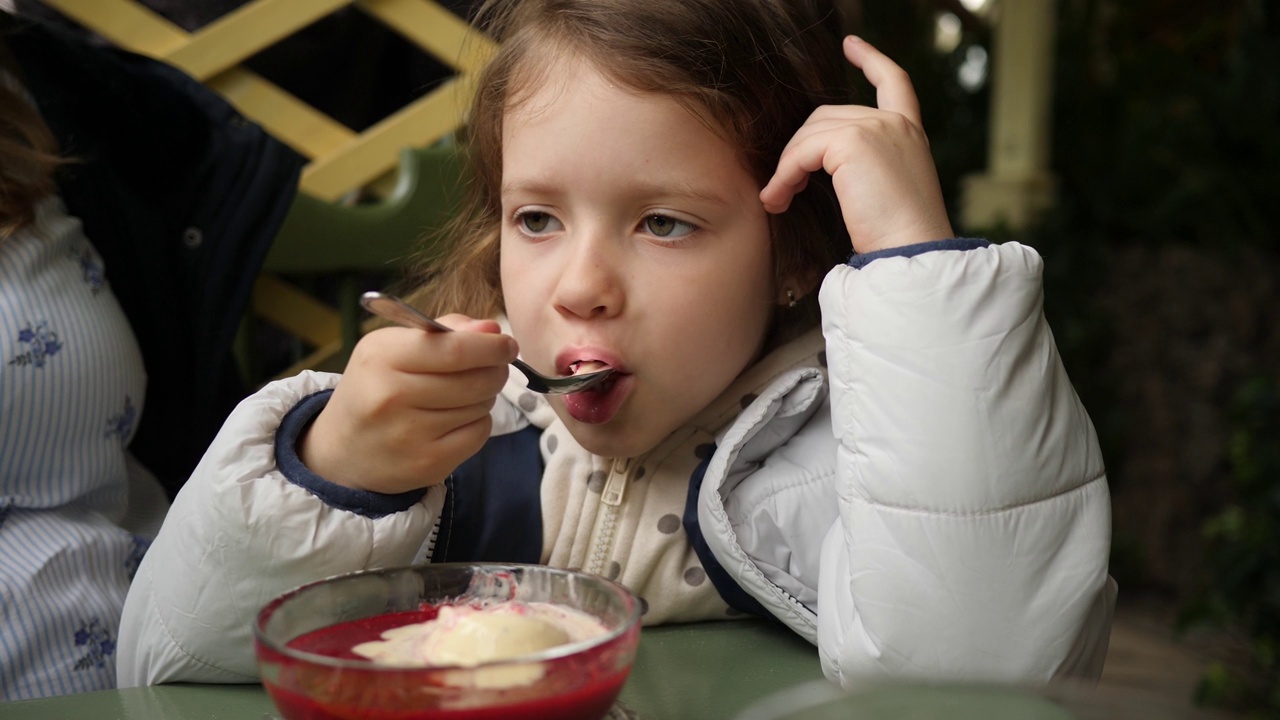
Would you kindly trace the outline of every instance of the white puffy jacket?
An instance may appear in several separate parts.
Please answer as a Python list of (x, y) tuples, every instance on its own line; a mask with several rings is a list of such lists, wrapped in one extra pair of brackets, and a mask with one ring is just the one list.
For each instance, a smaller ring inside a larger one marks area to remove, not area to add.
[[(1042, 312), (1041, 259), (1031, 248), (1009, 243), (881, 258), (860, 268), (841, 266), (830, 271), (820, 292), (830, 388), (818, 369), (794, 370), (780, 375), (720, 437), (704, 477), (696, 509), (704, 540), (734, 581), (773, 614), (816, 645), (827, 676), (842, 684), (875, 677), (1041, 682), (1060, 675), (1098, 677), (1106, 652), (1116, 587), (1107, 575), (1111, 510), (1103, 463), (1091, 422), (1070, 385)], [(445, 488), (435, 487), (409, 509), (374, 519), (333, 507), (286, 479), (276, 464), (273, 439), (284, 415), (305, 397), (336, 384), (337, 376), (308, 373), (264, 388), (238, 406), (180, 494), (137, 574), (126, 604), (117, 652), (121, 687), (168, 682), (256, 682), (251, 622), (260, 606), (287, 589), (318, 578), (365, 568), (410, 564), (427, 543), (444, 502)], [(495, 410), (495, 434), (520, 426), (519, 410), (500, 400)]]

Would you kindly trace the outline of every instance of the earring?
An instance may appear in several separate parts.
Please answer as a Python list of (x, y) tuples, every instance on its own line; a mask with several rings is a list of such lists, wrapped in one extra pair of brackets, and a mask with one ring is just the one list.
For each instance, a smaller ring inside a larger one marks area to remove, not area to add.
[(790, 309), (795, 308), (797, 304), (797, 301), (794, 290), (788, 289), (786, 291), (787, 303), (787, 307)]

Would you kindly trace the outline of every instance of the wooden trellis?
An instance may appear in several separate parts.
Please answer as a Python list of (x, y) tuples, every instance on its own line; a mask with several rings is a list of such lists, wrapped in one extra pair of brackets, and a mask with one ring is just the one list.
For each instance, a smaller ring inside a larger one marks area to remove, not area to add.
[[(463, 110), (471, 100), (476, 72), (493, 53), (494, 44), (445, 8), (429, 0), (253, 0), (191, 34), (134, 0), (43, 0), (51, 6), (123, 48), (171, 63), (224, 96), (243, 114), (311, 160), (304, 169), (300, 189), (316, 197), (332, 201), (393, 171), (401, 148), (427, 146), (455, 131), (463, 122)], [(358, 134), (239, 64), (299, 30), (347, 6), (353, 6), (381, 22), (456, 71), (456, 75), (419, 99)]]
[[(478, 71), (494, 53), (495, 44), (444, 7), (430, 0), (253, 0), (194, 32), (188, 32), (135, 0), (43, 0), (47, 4), (120, 47), (174, 65), (226, 98), (236, 109), (308, 159), (301, 176), (300, 192), (330, 203), (363, 188), (385, 196), (393, 182), (403, 148), (425, 148), (450, 135), (464, 123)], [(240, 64), (312, 23), (348, 6), (359, 9), (454, 70), (454, 75), (423, 96), (361, 132), (354, 131)], [(315, 352), (285, 372), (328, 364), (351, 345), (350, 331), (344, 344), (341, 328), (352, 321), (324, 303), (266, 273), (255, 286), (253, 311), (316, 347)]]

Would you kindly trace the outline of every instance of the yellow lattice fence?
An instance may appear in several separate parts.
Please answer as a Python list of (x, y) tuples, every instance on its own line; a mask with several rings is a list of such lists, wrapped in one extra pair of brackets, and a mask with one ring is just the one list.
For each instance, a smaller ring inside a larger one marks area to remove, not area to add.
[[(120, 47), (173, 64), (220, 94), (241, 112), (308, 159), (302, 173), (299, 190), (321, 200), (334, 201), (360, 189), (375, 188), (375, 195), (388, 193), (402, 149), (427, 147), (450, 135), (464, 123), (464, 111), (473, 96), (476, 73), (494, 52), (493, 43), (443, 6), (429, 0), (252, 0), (194, 32), (188, 32), (135, 0), (43, 0), (47, 4)], [(241, 63), (317, 21), (349, 6), (369, 15), (455, 71), (453, 75), (426, 94), (363, 131), (356, 132), (245, 67)], [(264, 277), (255, 289), (254, 306), (272, 317), (280, 317), (282, 308), (305, 306), (309, 312), (297, 314), (292, 332), (320, 348), (298, 366), (313, 365), (340, 347), (338, 314), (275, 278)]]

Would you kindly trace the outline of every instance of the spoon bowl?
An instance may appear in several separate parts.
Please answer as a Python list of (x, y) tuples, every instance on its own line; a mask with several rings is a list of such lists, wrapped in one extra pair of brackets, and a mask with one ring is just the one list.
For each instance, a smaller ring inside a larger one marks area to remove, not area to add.
[[(430, 332), (453, 332), (449, 328), (417, 310), (396, 296), (374, 291), (363, 293), (359, 303), (368, 311), (403, 326), (417, 328)], [(614, 373), (612, 368), (594, 372), (562, 377), (543, 375), (517, 358), (511, 363), (526, 376), (528, 389), (543, 394), (566, 394), (580, 392), (596, 385)]]

